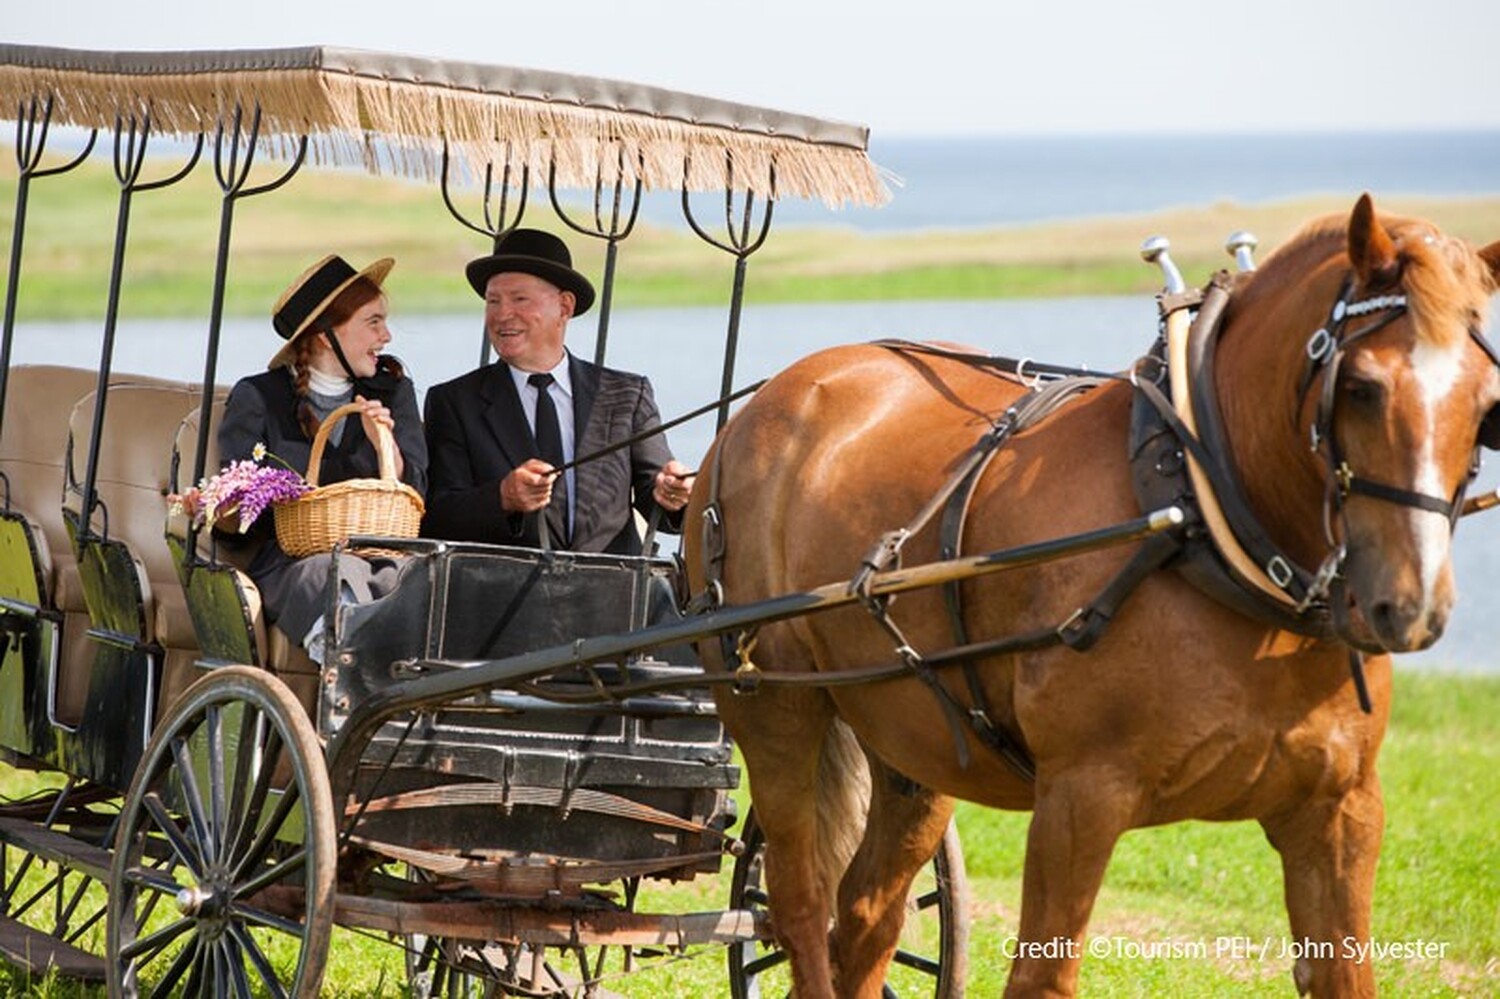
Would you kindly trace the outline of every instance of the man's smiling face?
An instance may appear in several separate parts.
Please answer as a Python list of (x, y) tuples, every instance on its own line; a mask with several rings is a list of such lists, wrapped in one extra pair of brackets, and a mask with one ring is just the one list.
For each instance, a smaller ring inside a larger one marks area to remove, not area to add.
[(491, 344), (500, 358), (512, 366), (527, 372), (545, 372), (555, 367), (563, 356), (565, 327), (575, 308), (575, 296), (538, 277), (520, 272), (502, 272), (491, 277), (485, 287), (485, 329)]

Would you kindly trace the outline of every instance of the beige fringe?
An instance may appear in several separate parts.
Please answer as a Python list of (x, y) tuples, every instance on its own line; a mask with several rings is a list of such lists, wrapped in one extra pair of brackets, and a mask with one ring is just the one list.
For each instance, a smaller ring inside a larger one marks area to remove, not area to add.
[(488, 164), (500, 178), (508, 159), (515, 178), (528, 165), (533, 185), (544, 185), (554, 166), (559, 187), (592, 189), (599, 180), (610, 186), (620, 174), (628, 186), (639, 178), (647, 190), (747, 191), (763, 197), (819, 199), (831, 207), (882, 204), (890, 198), (885, 176), (861, 148), (673, 119), (641, 112), (620, 111), (407, 80), (381, 79), (322, 69), (278, 69), (142, 75), (0, 65), (0, 114), (8, 118), (21, 103), (54, 98), (53, 123), (112, 130), (119, 115), (142, 122), (149, 108), (151, 132), (190, 137), (232, 121), (236, 107), (261, 109), (263, 150), (277, 158), (291, 159), (301, 136), (308, 136), (310, 161), (326, 165), (360, 165), (371, 172), (433, 180), (439, 175), (445, 141), (454, 165), (453, 181), (471, 183), (483, 178)]

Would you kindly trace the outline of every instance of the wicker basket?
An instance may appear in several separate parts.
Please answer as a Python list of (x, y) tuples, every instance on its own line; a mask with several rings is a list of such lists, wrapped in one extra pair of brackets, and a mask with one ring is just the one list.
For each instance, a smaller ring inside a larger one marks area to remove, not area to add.
[(328, 434), (340, 419), (363, 410), (362, 403), (350, 403), (336, 409), (322, 422), (313, 440), (306, 480), (313, 490), (298, 499), (273, 506), (277, 539), (282, 549), (295, 558), (328, 551), (353, 535), (401, 538), (416, 538), (424, 508), (420, 493), (397, 478), (395, 471), (395, 442), (389, 428), (377, 424), (377, 445), (380, 479), (351, 479), (323, 487), (318, 486), (319, 467)]

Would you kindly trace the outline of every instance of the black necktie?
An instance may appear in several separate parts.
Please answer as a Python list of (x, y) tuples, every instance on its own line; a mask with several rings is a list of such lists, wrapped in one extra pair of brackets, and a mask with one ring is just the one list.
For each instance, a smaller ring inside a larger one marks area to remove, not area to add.
[[(555, 405), (548, 388), (555, 380), (548, 372), (528, 375), (528, 383), (538, 390), (534, 433), (540, 458), (555, 468), (561, 468), (565, 462), (560, 425)], [(565, 474), (559, 474), (554, 481), (551, 499), (547, 512), (549, 528), (560, 545), (565, 545), (568, 539), (567, 492)]]

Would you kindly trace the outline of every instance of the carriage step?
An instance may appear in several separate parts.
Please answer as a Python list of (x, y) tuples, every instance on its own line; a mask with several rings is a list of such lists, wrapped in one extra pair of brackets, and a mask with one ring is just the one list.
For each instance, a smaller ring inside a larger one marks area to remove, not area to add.
[(98, 982), (106, 979), (106, 964), (105, 960), (34, 928), (5, 917), (0, 917), (0, 953), (7, 962), (39, 976), (54, 968), (58, 975), (72, 980)]
[(110, 851), (32, 822), (11, 817), (0, 817), (0, 841), (45, 860), (56, 862), (96, 880), (107, 883), (111, 861)]

